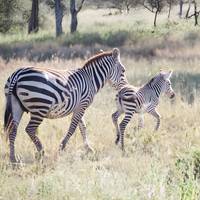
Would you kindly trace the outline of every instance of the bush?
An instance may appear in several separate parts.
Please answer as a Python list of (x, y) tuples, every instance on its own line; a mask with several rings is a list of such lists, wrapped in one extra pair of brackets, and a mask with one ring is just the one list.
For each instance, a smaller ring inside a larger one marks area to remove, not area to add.
[(184, 181), (187, 181), (187, 179), (192, 179), (197, 180), (195, 179), (200, 179), (200, 151), (196, 150), (191, 153), (189, 153), (185, 155), (182, 157), (178, 158), (175, 164), (175, 165), (180, 173), (182, 174), (182, 177)]
[(13, 25), (14, 23), (14, 15), (16, 11), (18, 8), (18, 1), (16, 0), (3, 0), (1, 1), (0, 10), (0, 32), (5, 33), (9, 31)]
[(112, 47), (116, 46), (120, 46), (122, 45), (128, 40), (129, 36), (129, 32), (127, 31), (119, 31), (115, 32), (108, 32), (105, 36), (105, 41), (104, 41), (107, 45)]

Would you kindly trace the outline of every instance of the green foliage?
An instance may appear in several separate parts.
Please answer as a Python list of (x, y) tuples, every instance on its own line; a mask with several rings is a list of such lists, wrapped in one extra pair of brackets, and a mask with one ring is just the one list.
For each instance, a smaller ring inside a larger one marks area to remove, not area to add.
[(179, 180), (180, 181), (179, 186), (180, 199), (183, 200), (195, 200), (199, 199), (200, 195), (198, 187), (199, 182), (200, 178), (200, 152), (199, 150), (195, 150), (187, 153), (186, 154), (179, 157), (176, 161), (175, 165), (179, 173), (180, 173)]
[(197, 180), (195, 179), (200, 179), (200, 151), (198, 150), (197, 150), (190, 152), (183, 156), (178, 158), (175, 164), (177, 168), (180, 172), (182, 175), (182, 179), (183, 177), (184, 182), (188, 180), (186, 179), (192, 179)]
[(9, 31), (14, 24), (14, 20), (16, 11), (19, 7), (18, 2), (19, 4), (18, 0), (1, 0), (0, 7), (0, 32), (5, 33)]

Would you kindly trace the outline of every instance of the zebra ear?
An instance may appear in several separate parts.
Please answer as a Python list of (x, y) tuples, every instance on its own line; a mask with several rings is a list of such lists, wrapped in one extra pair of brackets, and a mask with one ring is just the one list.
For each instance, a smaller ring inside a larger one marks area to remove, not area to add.
[(173, 71), (171, 69), (169, 72), (169, 79), (172, 75)]
[(173, 71), (170, 70), (170, 71), (166, 73), (163, 75), (165, 79), (170, 79), (171, 76)]
[(118, 48), (114, 48), (112, 52), (112, 54), (114, 58), (118, 58), (120, 55), (120, 50)]

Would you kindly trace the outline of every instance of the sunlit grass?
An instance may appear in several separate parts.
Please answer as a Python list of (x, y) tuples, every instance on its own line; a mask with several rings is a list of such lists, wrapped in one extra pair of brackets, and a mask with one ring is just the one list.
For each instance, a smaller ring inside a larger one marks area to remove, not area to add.
[[(29, 120), (29, 115), (25, 113), (19, 127), (16, 142), (16, 154), (21, 160), (20, 167), (13, 170), (9, 162), (8, 154), (9, 150), (3, 130), (3, 119), (5, 99), (3, 92), (5, 81), (13, 71), (21, 66), (36, 66), (60, 69), (68, 69), (80, 67), (85, 61), (81, 59), (74, 59), (62, 60), (55, 58), (51, 61), (39, 62), (30, 62), (26, 59), (20, 60), (0, 61), (0, 135), (0, 199), (39, 200), (81, 199), (130, 200), (200, 200), (200, 181), (193, 175), (200, 172), (193, 165), (199, 161), (200, 129), (199, 113), (200, 109), (199, 98), (200, 80), (199, 33), (199, 27), (194, 27), (192, 19), (188, 21), (172, 17), (167, 23), (166, 13), (159, 15), (157, 28), (153, 28), (153, 13), (138, 9), (129, 14), (115, 15), (108, 15), (109, 10), (86, 10), (79, 12), (79, 21), (78, 32), (72, 36), (69, 32), (69, 15), (64, 18), (63, 27), (65, 34), (59, 39), (54, 39), (54, 25), (45, 27), (36, 34), (29, 35), (25, 32), (8, 35), (0, 35), (0, 44), (7, 45), (13, 48), (18, 45), (31, 45), (42, 48), (57, 47), (76, 45), (83, 45), (83, 52), (85, 45), (95, 46), (97, 43), (110, 46), (121, 46), (121, 59), (127, 70), (126, 74), (130, 83), (136, 86), (143, 85), (162, 69), (166, 70), (173, 69), (172, 86), (176, 93), (176, 100), (173, 104), (167, 97), (162, 97), (158, 110), (161, 115), (161, 129), (157, 132), (152, 132), (156, 121), (150, 116), (145, 114), (145, 128), (139, 132), (136, 131), (138, 116), (135, 116), (126, 129), (125, 143), (126, 153), (122, 153), (119, 147), (114, 144), (115, 136), (115, 130), (110, 116), (116, 109), (114, 98), (116, 93), (108, 84), (97, 94), (92, 104), (87, 110), (85, 116), (90, 144), (95, 150), (95, 154), (86, 154), (79, 129), (74, 133), (66, 147), (66, 151), (59, 156), (58, 149), (61, 140), (68, 129), (70, 122), (70, 116), (60, 119), (44, 121), (39, 128), (38, 135), (44, 145), (45, 155), (43, 163), (38, 163), (35, 159), (36, 149), (24, 130)], [(139, 59), (135, 60), (130, 52), (137, 49)], [(155, 53), (156, 57), (143, 58), (143, 55)], [(189, 101), (192, 93), (194, 102)], [(50, 20), (52, 24), (54, 18), (51, 16)]]
[[(95, 154), (86, 154), (79, 130), (72, 136), (65, 150), (60, 157), (58, 154), (58, 149), (61, 139), (68, 129), (70, 121), (70, 116), (62, 119), (50, 120), (44, 120), (38, 131), (46, 153), (44, 159), (43, 163), (38, 163), (35, 159), (35, 148), (24, 130), (29, 118), (29, 114), (24, 114), (18, 133), (16, 141), (16, 152), (22, 161), (20, 168), (13, 170), (8, 161), (8, 147), (2, 136), (0, 142), (0, 198), (5, 199), (25, 199), (109, 199), (136, 199), (141, 200), (146, 199), (175, 200), (198, 200), (200, 191), (199, 184), (199, 180), (195, 179), (193, 175), (194, 171), (191, 163), (194, 151), (198, 151), (200, 144), (200, 126), (199, 115), (200, 105), (198, 96), (196, 96), (193, 105), (190, 105), (181, 99), (180, 90), (174, 90), (177, 94), (175, 103), (171, 104), (170, 100), (166, 97), (162, 97), (158, 110), (162, 117), (161, 122), (161, 129), (157, 132), (152, 132), (156, 121), (150, 116), (145, 114), (145, 128), (139, 132), (134, 131), (137, 124), (137, 114), (126, 129), (125, 145), (126, 151), (124, 156), (119, 147), (115, 146), (114, 142), (115, 138), (115, 130), (112, 124), (111, 115), (116, 109), (114, 100), (115, 94), (112, 88), (107, 85), (97, 94), (93, 103), (86, 112), (85, 119), (87, 126), (90, 144), (95, 150)], [(127, 75), (130, 82), (135, 85), (140, 85), (146, 83), (163, 66), (170, 66), (174, 71), (175, 75), (189, 70), (185, 70), (178, 61), (174, 62), (167, 60), (159, 60), (152, 62), (144, 60), (134, 61), (133, 59), (122, 57), (122, 61), (127, 69)], [(58, 60), (49, 62), (35, 63), (31, 63), (25, 60), (13, 60), (8, 63), (0, 62), (1, 69), (0, 74), (0, 93), (2, 97), (1, 101), (0, 108), (2, 114), (0, 119), (1, 133), (3, 136), (3, 113), (4, 107), (3, 88), (7, 77), (17, 68), (23, 65), (46, 66), (61, 69), (67, 68), (80, 67), (84, 61), (79, 59), (66, 61)], [(200, 73), (197, 63), (189, 61), (185, 63), (190, 69), (190, 74), (195, 73)], [(184, 167), (189, 165), (187, 170), (188, 176), (186, 180), (183, 173)], [(180, 81), (176, 75), (173, 84), (173, 88)], [(184, 161), (184, 165), (177, 165), (180, 159)]]
[[(54, 16), (50, 15), (46, 19), (49, 23), (45, 22), (44, 26), (42, 26), (38, 33), (28, 35), (27, 31), (24, 27), (21, 32), (13, 33), (5, 35), (0, 34), (0, 44), (9, 45), (14, 45), (17, 43), (27, 43), (31, 44), (34, 42), (48, 42), (49, 44), (54, 43), (69, 45), (78, 44), (85, 44), (84, 39), (88, 35), (91, 39), (92, 43), (99, 43), (98, 38), (95, 42), (96, 34), (102, 40), (99, 44), (106, 44), (108, 35), (113, 34), (113, 37), (121, 32), (126, 32), (126, 37), (125, 39), (126, 43), (138, 42), (141, 40), (146, 40), (150, 37), (152, 38), (167, 37), (170, 35), (180, 40), (184, 38), (185, 33), (197, 33), (200, 31), (198, 26), (195, 27), (192, 20), (179, 19), (176, 14), (177, 8), (174, 8), (172, 17), (168, 21), (166, 12), (161, 13), (158, 17), (158, 24), (156, 28), (153, 27), (153, 21), (154, 15), (150, 12), (141, 8), (135, 9), (137, 10), (132, 10), (129, 14), (125, 13), (120, 15), (113, 14), (117, 11), (112, 10), (113, 15), (109, 15), (109, 9), (100, 9), (96, 10), (86, 9), (81, 11), (78, 16), (79, 20), (78, 27), (78, 34), (70, 35), (70, 16), (66, 15), (63, 19), (63, 27), (64, 35), (59, 39), (55, 39)], [(117, 40), (113, 45), (121, 45)]]

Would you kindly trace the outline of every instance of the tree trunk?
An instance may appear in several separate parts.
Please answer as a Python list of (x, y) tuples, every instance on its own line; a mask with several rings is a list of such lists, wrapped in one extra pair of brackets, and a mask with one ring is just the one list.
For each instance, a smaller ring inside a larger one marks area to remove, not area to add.
[(125, 1), (126, 9), (127, 14), (129, 14), (130, 8), (130, 4), (128, 0)]
[(160, 10), (160, 4), (159, 0), (156, 0), (156, 10), (154, 18), (154, 27), (156, 27), (157, 23), (157, 16)]
[(171, 12), (172, 4), (172, 0), (170, 0), (169, 3), (168, 18), (169, 20)]
[(83, 4), (85, 0), (81, 0), (81, 2), (78, 8), (76, 8), (76, 0), (70, 0), (70, 5), (71, 19), (71, 23), (70, 27), (71, 33), (74, 33), (77, 29), (78, 22), (77, 15), (81, 9)]
[(56, 28), (56, 37), (60, 36), (63, 32), (62, 30), (62, 26), (63, 12), (61, 4), (61, 0), (55, 0), (55, 12)]
[(181, 18), (182, 17), (183, 5), (183, 0), (179, 0), (179, 10), (180, 8), (179, 13), (179, 17)]
[(158, 9), (157, 9), (155, 13), (154, 20), (154, 27), (156, 27), (157, 23), (157, 21)]
[(74, 33), (77, 29), (78, 22), (77, 17), (76, 2), (75, 0), (70, 0), (70, 5), (71, 19), (71, 27), (70, 25), (71, 29), (71, 33)]
[(189, 0), (189, 1), (188, 5), (189, 3), (188, 8), (185, 16), (186, 20), (188, 18), (191, 6), (191, 0)]
[(197, 4), (195, 0), (194, 3), (194, 14), (195, 22), (195, 26), (199, 25), (198, 24), (198, 15), (199, 15), (197, 11)]
[(32, 4), (31, 15), (29, 19), (28, 30), (29, 35), (31, 32), (37, 32), (39, 29), (39, 21), (38, 17), (39, 9), (39, 5), (38, 0), (32, 0)]

